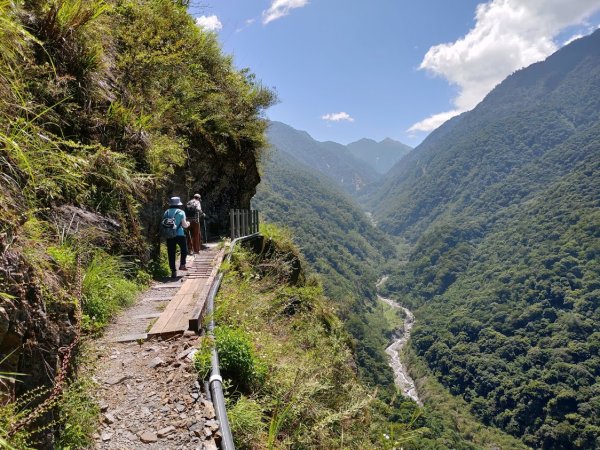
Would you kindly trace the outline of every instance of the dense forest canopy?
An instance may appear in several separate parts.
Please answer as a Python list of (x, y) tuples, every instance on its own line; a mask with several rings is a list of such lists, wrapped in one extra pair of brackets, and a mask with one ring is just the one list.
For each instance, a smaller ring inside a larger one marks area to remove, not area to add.
[(406, 265), (398, 267), (387, 285), (388, 292), (416, 310), (418, 324), (413, 334), (413, 345), (444, 385), (470, 402), (471, 410), (485, 422), (501, 427), (535, 448), (594, 448), (598, 446), (600, 408), (598, 338), (600, 330), (599, 287), (600, 215), (600, 31), (563, 48), (546, 60), (515, 73), (493, 90), (475, 110), (448, 121), (392, 171), (373, 198), (381, 227), (414, 243)]

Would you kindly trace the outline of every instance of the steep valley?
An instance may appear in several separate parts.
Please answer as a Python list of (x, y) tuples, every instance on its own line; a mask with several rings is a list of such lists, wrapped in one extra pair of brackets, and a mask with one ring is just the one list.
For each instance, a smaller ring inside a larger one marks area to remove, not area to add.
[[(479, 422), (505, 430), (532, 448), (590, 449), (599, 447), (599, 328), (600, 233), (600, 90), (600, 31), (564, 47), (548, 59), (510, 75), (473, 110), (448, 121), (378, 181), (364, 187), (353, 200), (354, 206), (368, 204), (378, 228), (376, 235), (362, 224), (360, 234), (373, 246), (378, 239), (388, 249), (407, 243), (402, 259), (393, 252), (371, 261), (372, 255), (344, 249), (355, 246), (360, 238), (345, 231), (328, 235), (328, 242), (336, 242), (335, 256), (328, 257), (327, 265), (319, 264), (325, 248), (299, 238), (316, 270), (325, 275), (361, 254), (372, 275), (391, 274), (382, 294), (410, 308), (417, 318), (410, 345), (434, 377), (453, 395), (462, 398)], [(257, 203), (268, 219), (284, 223), (300, 235), (322, 229), (318, 221), (295, 218), (263, 199), (294, 184), (292, 170), (282, 180), (276, 180), (277, 167), (270, 166), (264, 175), (268, 193), (259, 188)], [(357, 342), (373, 342), (365, 331), (365, 318), (377, 313), (372, 303), (357, 316), (341, 316)], [(311, 192), (305, 203), (290, 192), (287, 197), (292, 204), (312, 209), (322, 218), (326, 213), (319, 193)], [(327, 219), (348, 224), (346, 202), (342, 211)], [(362, 359), (364, 373), (370, 373), (370, 360)], [(377, 331), (389, 337), (383, 324)], [(351, 224), (363, 223), (354, 215)]]

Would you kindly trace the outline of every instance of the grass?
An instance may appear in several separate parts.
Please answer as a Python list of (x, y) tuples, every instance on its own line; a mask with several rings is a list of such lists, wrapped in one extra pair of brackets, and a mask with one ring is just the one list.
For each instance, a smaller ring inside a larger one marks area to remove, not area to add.
[(97, 331), (103, 328), (113, 316), (117, 314), (122, 308), (133, 303), (141, 288), (138, 284), (125, 277), (124, 273), (135, 268), (127, 266), (120, 258), (99, 251), (92, 256), (91, 260), (84, 273), (82, 285), (82, 307), (84, 315), (83, 320), (84, 329), (88, 331)]
[[(228, 396), (233, 416), (236, 446), (249, 449), (262, 448), (266, 439), (268, 448), (372, 448), (370, 409), (374, 396), (360, 385), (351, 367), (352, 357), (348, 344), (348, 337), (327, 301), (319, 284), (291, 286), (281, 282), (280, 275), (285, 272), (275, 268), (267, 273), (257, 272), (267, 261), (255, 261), (249, 252), (238, 251), (231, 266), (238, 269), (227, 274), (217, 300), (216, 323), (225, 329), (243, 330), (243, 341), (253, 349), (252, 355), (245, 359), (263, 367), (262, 382), (252, 384), (244, 391), (230, 389)], [(271, 257), (270, 264), (286, 264), (276, 251)], [(282, 252), (298, 250), (284, 244)]]
[(93, 441), (92, 436), (99, 427), (100, 407), (91, 394), (97, 389), (97, 384), (90, 378), (83, 376), (70, 384), (63, 394), (59, 407), (59, 413), (63, 426), (54, 448), (58, 450), (69, 450), (87, 448)]
[(379, 302), (378, 308), (381, 308), (381, 313), (388, 325), (388, 330), (398, 330), (403, 326), (404, 322), (404, 316), (402, 310), (392, 307), (384, 302)]

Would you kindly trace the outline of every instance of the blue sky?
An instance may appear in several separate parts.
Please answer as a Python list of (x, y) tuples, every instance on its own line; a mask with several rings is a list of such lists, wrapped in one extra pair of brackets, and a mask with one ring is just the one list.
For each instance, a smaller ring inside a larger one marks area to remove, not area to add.
[(600, 0), (491, 0), (487, 2), (471, 0), (372, 0), (368, 2), (356, 0), (202, 0), (191, 6), (190, 11), (198, 20), (199, 26), (217, 33), (224, 51), (232, 55), (237, 68), (248, 67), (264, 85), (277, 91), (279, 103), (268, 110), (267, 117), (308, 132), (319, 141), (330, 140), (346, 144), (364, 137), (379, 141), (389, 136), (414, 147), (431, 131), (453, 115), (471, 109), (498, 83), (515, 70), (543, 59), (574, 37), (588, 34), (600, 25)]

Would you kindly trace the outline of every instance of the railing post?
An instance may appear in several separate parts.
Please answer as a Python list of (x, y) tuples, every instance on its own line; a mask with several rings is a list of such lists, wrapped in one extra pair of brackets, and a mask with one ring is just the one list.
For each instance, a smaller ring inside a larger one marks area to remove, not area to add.
[(254, 234), (259, 232), (260, 225), (259, 214), (258, 210), (234, 209), (230, 209), (230, 234), (232, 240), (237, 238)]

